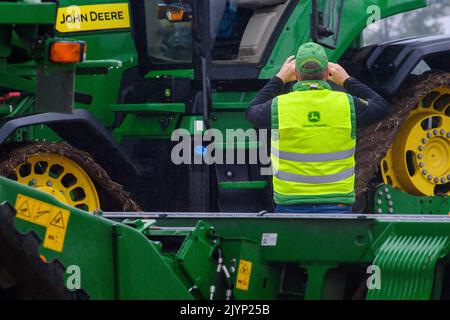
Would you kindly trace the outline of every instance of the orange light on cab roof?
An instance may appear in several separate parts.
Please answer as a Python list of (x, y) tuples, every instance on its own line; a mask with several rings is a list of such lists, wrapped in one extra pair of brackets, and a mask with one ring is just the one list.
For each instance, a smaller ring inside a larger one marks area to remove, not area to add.
[(85, 60), (86, 46), (86, 42), (76, 42), (62, 41), (60, 42), (58, 41), (51, 44), (50, 53), (50, 60), (55, 63), (75, 63), (80, 62)]
[(182, 21), (184, 16), (184, 10), (180, 9), (178, 10), (171, 10), (167, 12), (167, 17), (169, 21), (173, 22)]

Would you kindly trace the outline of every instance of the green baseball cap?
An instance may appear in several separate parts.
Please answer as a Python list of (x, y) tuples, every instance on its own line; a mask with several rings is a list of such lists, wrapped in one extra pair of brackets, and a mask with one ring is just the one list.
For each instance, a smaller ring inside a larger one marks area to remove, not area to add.
[[(321, 72), (325, 71), (328, 65), (328, 58), (326, 53), (324, 49), (321, 45), (311, 42), (303, 44), (299, 48), (296, 57), (296, 67), (299, 72), (304, 73), (314, 73)], [(317, 64), (317, 68), (312, 69), (308, 68), (305, 68), (305, 65), (310, 62), (313, 62)]]

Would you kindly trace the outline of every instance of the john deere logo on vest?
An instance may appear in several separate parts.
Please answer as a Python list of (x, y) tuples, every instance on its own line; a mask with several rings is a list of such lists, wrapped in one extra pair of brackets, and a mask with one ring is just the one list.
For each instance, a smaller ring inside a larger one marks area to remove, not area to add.
[(316, 111), (315, 111), (308, 113), (308, 118), (309, 122), (316, 123), (320, 121), (321, 119), (321, 117), (320, 112)]

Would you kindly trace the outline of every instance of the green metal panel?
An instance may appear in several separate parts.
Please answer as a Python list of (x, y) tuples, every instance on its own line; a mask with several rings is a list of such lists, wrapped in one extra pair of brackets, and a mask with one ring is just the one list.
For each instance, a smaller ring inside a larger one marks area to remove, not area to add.
[(114, 246), (115, 254), (114, 261), (115, 269), (116, 299), (192, 299), (192, 297), (188, 292), (180, 280), (173, 271), (170, 266), (163, 258), (160, 252), (144, 235), (129, 227), (121, 225), (114, 225)]
[[(82, 287), (92, 299), (190, 299), (191, 296), (161, 254), (155, 245), (137, 230), (122, 224), (118, 224), (106, 219), (66, 205), (61, 203), (50, 195), (14, 182), (4, 178), (0, 178), (0, 198), (7, 201), (14, 206), (18, 193), (42, 201), (60, 208), (70, 210), (70, 216), (64, 241), (62, 253), (41, 247), (39, 252), (49, 262), (56, 258), (66, 266), (75, 265), (80, 268)], [(46, 231), (45, 227), (16, 218), (16, 227), (18, 231), (24, 234), (32, 230), (43, 240)]]
[(154, 116), (150, 115), (134, 114), (129, 114), (124, 120), (121, 126), (114, 130), (114, 135), (119, 141), (123, 138), (130, 137), (136, 137), (159, 138), (167, 139), (171, 137), (173, 131), (177, 128), (176, 126), (180, 115), (176, 114), (164, 114), (160, 112), (160, 114)]
[(163, 76), (170, 76), (176, 78), (188, 78), (193, 80), (195, 77), (194, 70), (192, 69), (177, 69), (173, 70), (157, 70), (149, 71), (145, 76), (145, 78), (155, 78)]
[(237, 182), (219, 182), (219, 187), (222, 189), (262, 189), (267, 187), (269, 182), (265, 181), (239, 181)]
[(377, 289), (369, 289), (367, 299), (373, 300), (378, 299), (389, 300), (393, 299), (398, 300), (427, 299), (431, 298), (434, 281), (434, 276), (436, 264), (448, 242), (448, 236), (390, 236), (383, 244), (379, 251), (373, 264), (379, 267), (382, 271), (381, 288)]
[(437, 195), (433, 197), (417, 196), (413, 196), (388, 185), (383, 185), (376, 189), (374, 197), (374, 205), (373, 212), (379, 214), (427, 214), (450, 215), (450, 200), (448, 196), (441, 195)]
[(53, 24), (55, 20), (56, 16), (56, 3), (34, 3), (12, 2), (0, 2), (0, 24)]
[(137, 114), (144, 114), (167, 113), (185, 113), (186, 107), (184, 103), (148, 103), (146, 104), (113, 104), (109, 106), (108, 110), (115, 112), (121, 112)]

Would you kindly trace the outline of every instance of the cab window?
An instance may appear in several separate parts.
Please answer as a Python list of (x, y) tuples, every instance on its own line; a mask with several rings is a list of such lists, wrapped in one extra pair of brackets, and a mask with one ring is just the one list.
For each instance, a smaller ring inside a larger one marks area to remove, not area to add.
[[(169, 13), (161, 12), (161, 0), (145, 0), (145, 15), (146, 25), (147, 51), (150, 59), (153, 64), (166, 64), (175, 65), (192, 63), (192, 19), (184, 19), (188, 21), (176, 22), (176, 19), (169, 21)], [(188, 2), (185, 2), (186, 7), (189, 6)], [(174, 11), (173, 15), (178, 14)]]

